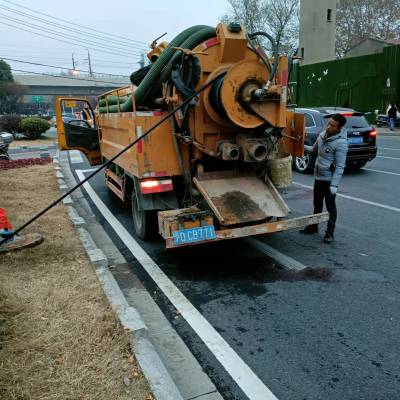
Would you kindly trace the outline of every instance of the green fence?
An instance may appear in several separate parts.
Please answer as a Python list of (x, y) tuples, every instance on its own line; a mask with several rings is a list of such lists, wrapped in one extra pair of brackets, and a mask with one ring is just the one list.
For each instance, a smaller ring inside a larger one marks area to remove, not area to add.
[(295, 65), (291, 75), (290, 84), (293, 95), (293, 102), (302, 107), (315, 107), (326, 106), (349, 107), (364, 112), (385, 111), (389, 103), (393, 100), (399, 107), (400, 63), (400, 46), (391, 46), (384, 49), (383, 53), (357, 57), (348, 58), (303, 66)]

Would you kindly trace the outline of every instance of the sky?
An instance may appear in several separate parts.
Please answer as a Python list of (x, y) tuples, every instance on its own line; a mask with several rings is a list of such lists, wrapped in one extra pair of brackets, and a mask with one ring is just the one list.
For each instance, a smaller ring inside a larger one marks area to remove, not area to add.
[[(198, 24), (216, 26), (220, 17), (230, 8), (227, 0), (201, 0), (200, 2), (171, 0), (156, 0), (146, 1), (130, 0), (107, 1), (101, 0), (95, 1), (70, 0), (66, 1), (46, 0), (0, 0), (0, 59), (5, 58), (64, 67), (72, 69), (72, 53), (76, 64), (76, 68), (84, 71), (88, 71), (88, 51), (89, 49), (93, 72), (97, 72), (127, 76), (139, 67), (138, 63), (140, 55), (153, 40), (166, 32), (165, 40), (169, 41), (186, 28)], [(27, 64), (6, 60), (12, 67), (15, 74), (24, 73), (15, 70), (51, 73), (61, 73), (60, 69)], [(33, 32), (57, 38), (56, 40), (37, 35)], [(85, 36), (88, 27), (92, 37)], [(70, 25), (64, 21), (71, 22), (82, 26)], [(50, 15), (50, 17), (36, 12)]]

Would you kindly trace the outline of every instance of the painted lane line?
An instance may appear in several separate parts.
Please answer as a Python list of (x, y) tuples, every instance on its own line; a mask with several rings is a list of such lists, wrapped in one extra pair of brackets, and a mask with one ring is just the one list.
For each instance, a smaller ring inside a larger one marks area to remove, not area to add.
[(400, 176), (400, 173), (398, 173), (386, 171), (379, 170), (367, 168), (363, 168), (363, 170), (379, 173), (391, 175)]
[(288, 269), (296, 271), (301, 271), (307, 268), (305, 265), (279, 251), (258, 239), (252, 238), (246, 238), (245, 241), (258, 250), (278, 262), (279, 265)]
[(71, 161), (72, 164), (81, 163), (85, 162), (84, 161), (82, 157), (81, 152), (78, 150), (69, 150), (69, 153)]
[(380, 147), (379, 145), (379, 149), (382, 150), (389, 150), (400, 151), (400, 148), (394, 148)]
[(95, 168), (90, 168), (92, 169), (77, 170), (76, 171), (76, 172), (79, 171), (83, 173), (86, 173), (93, 172), (97, 169)]
[[(366, 200), (359, 198), (346, 195), (338, 193), (336, 196), (351, 200), (365, 204), (373, 206), (395, 212), (400, 213), (400, 208), (398, 208)], [(313, 186), (307, 185), (302, 184), (297, 182), (293, 182), (295, 185), (309, 189), (313, 190)]]
[(400, 160), (400, 158), (398, 157), (391, 157), (378, 155), (377, 158), (388, 159), (396, 160)]
[[(180, 291), (129, 233), (125, 228), (115, 217), (106, 206), (88, 182), (85, 182), (83, 185), (89, 196), (98, 209), (133, 255), (166, 296), (212, 353), (249, 399), (254, 400), (277, 400), (276, 396), (270, 390), (255, 374), (214, 328)], [(80, 170), (75, 170), (80, 181), (85, 179), (83, 172)]]

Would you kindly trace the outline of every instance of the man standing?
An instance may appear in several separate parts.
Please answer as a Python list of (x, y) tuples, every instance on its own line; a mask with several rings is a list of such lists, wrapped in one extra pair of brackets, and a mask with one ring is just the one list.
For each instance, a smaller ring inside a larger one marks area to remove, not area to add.
[[(314, 190), (314, 213), (322, 213), (324, 198), (329, 217), (326, 233), (324, 237), (324, 242), (329, 243), (333, 242), (335, 225), (337, 217), (336, 201), (336, 194), (338, 186), (344, 170), (348, 148), (347, 139), (347, 132), (343, 128), (346, 122), (345, 116), (339, 114), (334, 114), (329, 120), (325, 131), (320, 134), (313, 146), (313, 155), (316, 160), (314, 175), (315, 175)], [(310, 225), (299, 232), (306, 234), (313, 234), (318, 233), (318, 225)]]
[(387, 111), (389, 123), (389, 126), (390, 130), (394, 130), (395, 128), (395, 124), (398, 110), (394, 103), (391, 103)]

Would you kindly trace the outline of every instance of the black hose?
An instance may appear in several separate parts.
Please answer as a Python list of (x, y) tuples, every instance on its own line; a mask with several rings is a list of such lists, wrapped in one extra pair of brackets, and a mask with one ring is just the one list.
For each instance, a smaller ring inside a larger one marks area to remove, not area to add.
[[(201, 70), (200, 61), (196, 56), (192, 55), (187, 56), (182, 52), (178, 52), (172, 57), (171, 66), (172, 64), (171, 79), (178, 91), (182, 94), (184, 99), (192, 95), (195, 91), (195, 87), (198, 83), (200, 79)], [(186, 63), (188, 68), (185, 75), (184, 67)]]
[(208, 87), (214, 83), (220, 77), (218, 76), (210, 81), (204, 85), (173, 110), (148, 130), (140, 137), (139, 137), (123, 149), (108, 161), (75, 186), (68, 191), (44, 209), (37, 214), (24, 224), (16, 230), (12, 232), (9, 237), (5, 238), (0, 241), (0, 246), (4, 243), (9, 240), (24, 229), (31, 224), (48, 211), (93, 177), (97, 174), (102, 170), (107, 167), (111, 164), (120, 156), (128, 150), (134, 146), (141, 140), (147, 136), (155, 129), (172, 116), (178, 111), (184, 107), (194, 98)]
[(255, 37), (259, 36), (263, 36), (265, 37), (271, 42), (273, 55), (274, 59), (274, 63), (269, 81), (270, 82), (272, 83), (277, 71), (278, 66), (279, 62), (278, 55), (278, 50), (275, 39), (269, 34), (265, 32), (260, 31), (256, 32), (255, 32), (248, 35), (251, 40)]
[(269, 73), (270, 76), (271, 74), (271, 66), (269, 62), (264, 57), (253, 44), (252, 41), (252, 40), (249, 35), (247, 35), (249, 44), (252, 49), (261, 59), (263, 63), (267, 69)]

